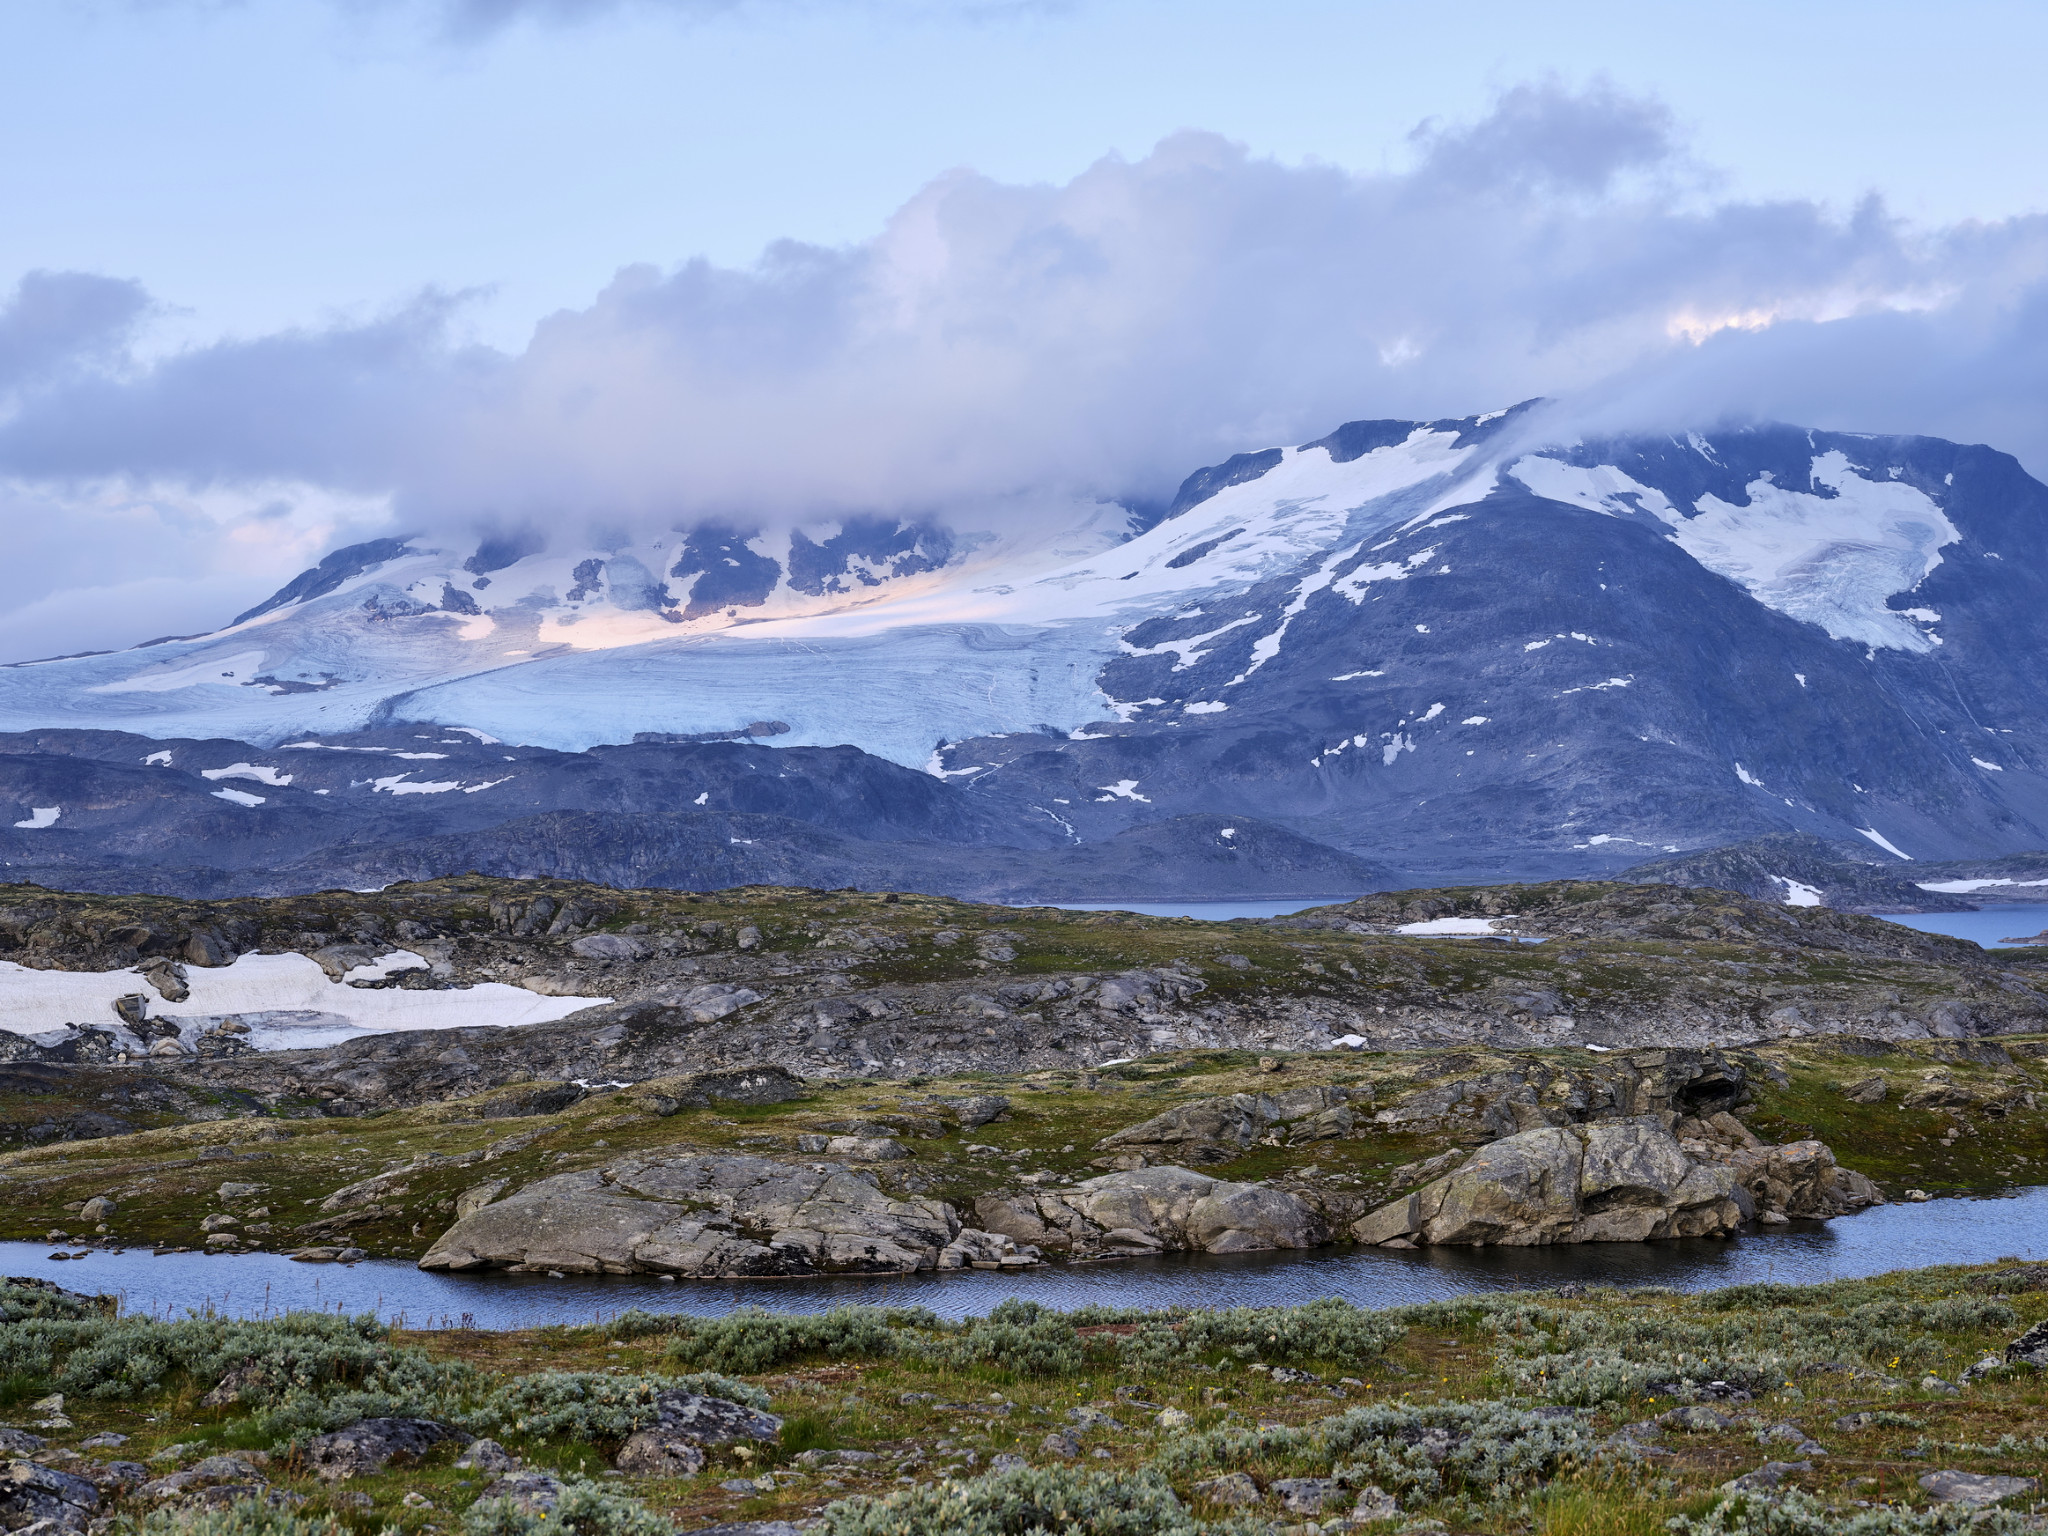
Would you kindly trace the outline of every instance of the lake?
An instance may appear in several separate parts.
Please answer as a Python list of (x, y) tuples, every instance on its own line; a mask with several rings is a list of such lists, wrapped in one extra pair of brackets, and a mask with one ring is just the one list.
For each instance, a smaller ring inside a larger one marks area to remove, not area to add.
[(1850, 1216), (1731, 1239), (1523, 1248), (1389, 1250), (1342, 1247), (1298, 1253), (1163, 1257), (1005, 1273), (983, 1271), (883, 1279), (664, 1283), (649, 1277), (455, 1276), (422, 1272), (405, 1260), (368, 1261), (349, 1267), (295, 1263), (277, 1254), (152, 1256), (147, 1248), (51, 1263), (47, 1245), (0, 1243), (0, 1266), (7, 1274), (40, 1276), (74, 1289), (118, 1294), (129, 1311), (168, 1317), (206, 1308), (236, 1316), (260, 1316), (296, 1308), (372, 1313), (420, 1327), (470, 1326), (499, 1328), (598, 1322), (630, 1307), (716, 1315), (746, 1306), (807, 1313), (845, 1304), (920, 1305), (949, 1318), (983, 1315), (1011, 1295), (1065, 1310), (1091, 1304), (1139, 1307), (1297, 1304), (1332, 1295), (1373, 1308), (1473, 1292), (1584, 1283), (1670, 1286), (1689, 1291), (1750, 1282), (1811, 1283), (1939, 1262), (1978, 1263), (2005, 1257), (2048, 1259), (2048, 1187), (2028, 1187), (2004, 1196), (1890, 1205)]

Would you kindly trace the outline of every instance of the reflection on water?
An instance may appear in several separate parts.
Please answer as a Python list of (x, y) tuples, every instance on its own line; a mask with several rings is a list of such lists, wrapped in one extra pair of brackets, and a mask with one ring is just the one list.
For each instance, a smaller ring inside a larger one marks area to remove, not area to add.
[(118, 1293), (129, 1311), (169, 1316), (204, 1307), (247, 1317), (299, 1307), (374, 1313), (422, 1327), (471, 1325), (498, 1328), (601, 1321), (631, 1306), (715, 1316), (742, 1306), (809, 1312), (852, 1303), (918, 1305), (948, 1317), (982, 1315), (1013, 1294), (1064, 1310), (1092, 1304), (1140, 1307), (1296, 1304), (1332, 1295), (1374, 1308), (1476, 1291), (1555, 1286), (1568, 1282), (1668, 1286), (1691, 1290), (1755, 1282), (1807, 1283), (1937, 1263), (1981, 1263), (2005, 1256), (2048, 1259), (2048, 1187), (2032, 1187), (2004, 1197), (1886, 1206), (1830, 1222), (1800, 1222), (1771, 1233), (1733, 1239), (1532, 1248), (1388, 1250), (1337, 1248), (1310, 1253), (1169, 1257), (1008, 1273), (975, 1271), (894, 1279), (662, 1283), (648, 1277), (453, 1276), (423, 1273), (404, 1261), (372, 1261), (347, 1268), (297, 1264), (276, 1255), (152, 1255), (143, 1249), (54, 1264), (42, 1245), (0, 1243), (0, 1269), (50, 1278), (70, 1288)]
[(1056, 903), (1061, 910), (1126, 912), (1155, 917), (1186, 917), (1218, 922), (1238, 918), (1266, 918), (1286, 916), (1316, 907), (1340, 904), (1357, 899), (1355, 895), (1333, 895), (1328, 896), (1270, 900), (1215, 901), (1211, 900), (1105, 903)]
[(1944, 934), (1968, 939), (1986, 948), (2001, 947), (2005, 939), (2029, 937), (2048, 929), (2048, 903), (1987, 905), (1973, 912), (1890, 914), (1884, 919), (1924, 932)]

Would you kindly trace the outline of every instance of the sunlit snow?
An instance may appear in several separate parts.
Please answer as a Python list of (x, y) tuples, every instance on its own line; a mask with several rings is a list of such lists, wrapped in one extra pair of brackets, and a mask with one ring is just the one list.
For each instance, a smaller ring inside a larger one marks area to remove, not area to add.
[(1788, 877), (1774, 875), (1770, 877), (1785, 888), (1784, 904), (1795, 907), (1818, 907), (1824, 904), (1820, 890), (1816, 887), (1793, 880)]
[(30, 817), (13, 823), (16, 829), (42, 829), (55, 825), (61, 814), (61, 807), (34, 807)]

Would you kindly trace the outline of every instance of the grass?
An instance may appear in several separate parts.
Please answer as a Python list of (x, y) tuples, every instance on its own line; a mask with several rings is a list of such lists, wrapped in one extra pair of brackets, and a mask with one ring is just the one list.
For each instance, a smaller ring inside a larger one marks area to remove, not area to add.
[[(1365, 1333), (1302, 1333), (1330, 1341), (1293, 1365), (1319, 1379), (1277, 1381), (1253, 1348), (1217, 1343), (1159, 1362), (1115, 1332), (1071, 1333), (1094, 1315), (1037, 1315), (1033, 1325), (1076, 1338), (1079, 1346), (1057, 1370), (1020, 1372), (1003, 1360), (909, 1344), (963, 1337), (958, 1329), (901, 1315), (906, 1346), (884, 1356), (842, 1359), (817, 1349), (745, 1377), (784, 1420), (776, 1443), (715, 1451), (705, 1472), (687, 1479), (604, 1479), (682, 1530), (714, 1520), (809, 1518), (840, 1500), (934, 1490), (898, 1508), (907, 1520), (955, 1481), (970, 1489), (956, 1504), (978, 1521), (1010, 1497), (979, 1483), (996, 1455), (1020, 1456), (1039, 1470), (1067, 1465), (1040, 1447), (1052, 1429), (1072, 1431), (1084, 1447), (1079, 1467), (1109, 1479), (1038, 1482), (1031, 1498), (1135, 1500), (1125, 1536), (1158, 1531), (1144, 1479), (1162, 1479), (1191, 1508), (1193, 1483), (1222, 1470), (1245, 1470), (1261, 1483), (1349, 1466), (1404, 1498), (1403, 1518), (1507, 1536), (1654, 1536), (1673, 1516), (1705, 1514), (1725, 1481), (1786, 1453), (1757, 1432), (1790, 1420), (1829, 1450), (1789, 1483), (1846, 1511), (1853, 1500), (1925, 1504), (1916, 1478), (1933, 1466), (2037, 1476), (2048, 1419), (2048, 1376), (2026, 1373), (1967, 1386), (1958, 1396), (1918, 1388), (1926, 1369), (1949, 1376), (2048, 1312), (2048, 1290), (2026, 1290), (2024, 1271), (1987, 1266), (1916, 1271), (1820, 1287), (1774, 1287), (1693, 1297), (1649, 1291), (1474, 1296), (1371, 1315)], [(1644, 1423), (1671, 1406), (1669, 1398), (1630, 1389), (1557, 1417), (1539, 1390), (1517, 1398), (1507, 1360), (1590, 1337), (1628, 1336), (1675, 1359), (1699, 1330), (1723, 1327), (1782, 1346), (1808, 1339), (1833, 1369), (1798, 1369), (1760, 1382), (1754, 1401), (1715, 1406), (1749, 1421), (1702, 1433), (1659, 1431), (1650, 1461), (1602, 1450), (1625, 1425)], [(372, 1500), (368, 1510), (337, 1504), (264, 1430), (250, 1406), (200, 1407), (203, 1381), (174, 1373), (137, 1398), (68, 1397), (75, 1428), (52, 1436), (62, 1446), (109, 1429), (133, 1437), (110, 1455), (139, 1461), (174, 1443), (189, 1447), (182, 1460), (224, 1449), (270, 1450), (272, 1482), (310, 1497), (305, 1513), (333, 1510), (360, 1536), (393, 1526), (414, 1536), (461, 1513), (482, 1489), (445, 1448), (418, 1466), (350, 1483)], [(385, 1342), (488, 1389), (539, 1370), (630, 1377), (671, 1372), (666, 1331), (620, 1340), (609, 1326), (492, 1333), (467, 1330), (396, 1332)], [(617, 1435), (500, 1436), (533, 1466), (600, 1478)], [(1449, 1437), (1441, 1464), (1411, 1454), (1436, 1425)], [(722, 1482), (766, 1475), (775, 1486), (730, 1493)], [(803, 1459), (807, 1451), (871, 1452), (871, 1460)], [(836, 1512), (833, 1529), (868, 1530), (874, 1521)], [(423, 1494), (437, 1511), (406, 1507), (406, 1492)], [(1179, 1428), (1158, 1422), (1167, 1408), (1187, 1415)], [(1849, 1413), (1870, 1415), (1858, 1428), (1834, 1428)], [(939, 1535), (913, 1521), (905, 1536)]]

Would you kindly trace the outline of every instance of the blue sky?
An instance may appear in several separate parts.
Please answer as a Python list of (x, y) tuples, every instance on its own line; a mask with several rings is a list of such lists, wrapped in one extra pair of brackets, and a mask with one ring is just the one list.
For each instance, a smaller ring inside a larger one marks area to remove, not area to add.
[(1064, 182), (1109, 151), (1139, 157), (1175, 129), (1210, 129), (1263, 154), (1371, 171), (1406, 159), (1406, 135), (1423, 119), (1477, 116), (1498, 88), (1554, 71), (1576, 81), (1604, 71), (1626, 89), (1662, 98), (1725, 194), (1815, 197), (1845, 205), (1876, 189), (1901, 213), (1938, 222), (2034, 211), (2044, 202), (2048, 6), (2017, 4), (1779, 3), (1474, 3), (1451, 7), (1296, 0), (1078, 0), (1054, 6), (797, 3), (520, 6), (497, 28), (453, 26), (458, 11), (422, 0), (10, 0), (0, 18), (0, 282), (32, 267), (74, 268), (140, 279), (179, 316), (157, 339), (261, 330), (389, 306), (425, 284), (494, 290), (469, 313), (481, 336), (512, 347), (547, 310), (583, 304), (620, 265), (704, 256), (739, 264), (782, 236), (834, 245), (864, 239), (936, 173), (967, 165), (1003, 182)]
[(1018, 518), (1045, 500), (1160, 494), (1196, 465), (1363, 417), (1457, 415), (1551, 394), (1603, 425), (1676, 426), (1758, 414), (1846, 430), (1919, 431), (1995, 443), (2048, 471), (2048, 91), (2048, 7), (2007, 4), (1463, 4), (1073, 0), (1050, 4), (862, 0), (14, 0), (0, 9), (0, 512), (13, 556), (0, 573), (0, 659), (210, 628), (339, 543), (401, 531), (461, 539), (519, 526), (568, 540), (708, 514), (795, 521), (869, 509)]

